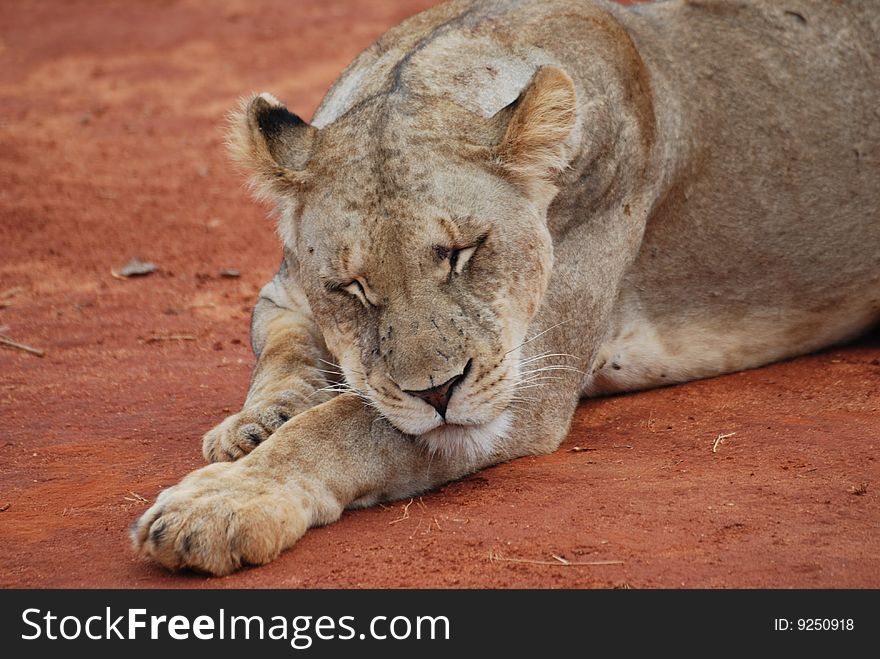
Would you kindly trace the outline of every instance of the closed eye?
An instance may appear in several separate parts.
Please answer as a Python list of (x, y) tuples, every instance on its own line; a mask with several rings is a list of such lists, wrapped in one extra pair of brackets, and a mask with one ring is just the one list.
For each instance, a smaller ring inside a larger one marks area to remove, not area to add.
[(359, 280), (355, 280), (348, 284), (340, 286), (340, 290), (342, 290), (357, 298), (363, 305), (363, 306), (368, 308), (372, 306), (372, 305), (367, 297), (363, 284)]
[(369, 308), (375, 306), (371, 300), (367, 293), (366, 285), (357, 278), (348, 283), (337, 283), (329, 280), (325, 280), (324, 287), (327, 292), (337, 294), (344, 293), (359, 300), (363, 306)]
[(456, 249), (452, 250), (449, 257), (451, 270), (456, 274), (460, 274), (476, 250), (478, 245), (474, 245), (469, 247), (461, 249)]
[(448, 261), (451, 274), (460, 274), (481, 243), (483, 239), (471, 246), (463, 248), (450, 248), (439, 246), (434, 247), (436, 257), (442, 261)]

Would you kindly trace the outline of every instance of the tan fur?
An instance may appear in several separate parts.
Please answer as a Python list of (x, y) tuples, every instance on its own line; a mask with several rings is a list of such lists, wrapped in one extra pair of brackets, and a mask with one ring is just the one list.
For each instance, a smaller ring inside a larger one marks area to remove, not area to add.
[[(675, 0), (626, 8), (598, 0), (520, 0), (502, 3), (463, 0), (442, 4), (392, 29), (345, 70), (307, 126), (269, 95), (252, 98), (232, 119), (230, 150), (251, 174), (256, 193), (277, 203), (285, 260), (255, 308), (252, 335), (258, 360), (244, 409), (204, 436), (205, 456), (225, 463), (203, 467), (163, 493), (131, 531), (136, 550), (172, 569), (188, 567), (222, 575), (247, 563), (264, 563), (295, 542), (307, 528), (335, 520), (344, 508), (413, 495), (502, 460), (554, 450), (563, 439), (580, 396), (641, 389), (758, 366), (851, 338), (877, 323), (880, 313), (880, 88), (880, 8), (873, 2)], [(443, 417), (414, 394), (463, 374)]]

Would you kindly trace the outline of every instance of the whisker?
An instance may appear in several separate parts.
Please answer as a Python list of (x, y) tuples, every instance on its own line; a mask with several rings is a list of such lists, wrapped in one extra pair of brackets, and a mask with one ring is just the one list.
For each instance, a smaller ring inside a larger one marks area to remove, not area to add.
[(342, 371), (333, 371), (316, 367), (313, 367), (313, 370), (317, 371), (321, 373), (327, 374), (335, 376), (339, 376), (344, 375)]
[(527, 375), (537, 373), (555, 371), (563, 371), (572, 372), (584, 375), (584, 372), (580, 370), (575, 368), (562, 365), (553, 365), (538, 369), (530, 370), (521, 372), (521, 375)]
[(332, 392), (353, 392), (356, 390), (349, 386), (328, 386), (315, 390), (318, 392), (325, 392), (323, 391)]
[(328, 389), (317, 389), (307, 396), (312, 399), (313, 397), (323, 393), (355, 393), (350, 390)]
[(557, 328), (565, 323), (569, 322), (569, 319), (560, 322), (544, 330), (531, 338), (524, 341), (522, 343), (505, 353), (505, 356), (510, 353), (535, 340), (539, 338), (552, 330)]
[(539, 355), (528, 358), (520, 361), (520, 365), (524, 365), (532, 362), (553, 357), (562, 357), (564, 358), (579, 359), (575, 356), (570, 354), (564, 353), (544, 353)]
[(537, 388), (546, 386), (546, 384), (538, 383), (536, 384), (529, 384), (522, 386), (518, 387), (518, 390), (528, 389), (533, 388)]
[(536, 381), (551, 380), (561, 380), (565, 379), (560, 377), (554, 376), (533, 376), (533, 377), (521, 379), (518, 384), (514, 385), (514, 389), (519, 384), (531, 383)]
[(330, 372), (334, 372), (342, 375), (343, 370), (339, 364), (332, 362), (319, 358), (318, 361), (323, 364), (330, 367), (333, 370)]

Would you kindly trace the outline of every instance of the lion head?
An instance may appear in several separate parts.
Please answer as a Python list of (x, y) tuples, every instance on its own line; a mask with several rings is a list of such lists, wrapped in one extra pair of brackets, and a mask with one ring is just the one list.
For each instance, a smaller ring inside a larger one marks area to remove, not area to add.
[(332, 123), (320, 128), (307, 124), (268, 93), (250, 98), (233, 117), (230, 144), (233, 156), (249, 170), (254, 191), (277, 204), (287, 264), (309, 301), (315, 319), (349, 386), (401, 432), (420, 437), (431, 450), (472, 456), (491, 452), (494, 442), (507, 431), (521, 378), (522, 347), (528, 326), (541, 304), (552, 268), (553, 249), (547, 226), (547, 209), (556, 192), (554, 177), (570, 160), (570, 137), (576, 122), (576, 100), (572, 80), (558, 68), (540, 68), (518, 99), (487, 120), (443, 100), (409, 93), (379, 95), (356, 104)]

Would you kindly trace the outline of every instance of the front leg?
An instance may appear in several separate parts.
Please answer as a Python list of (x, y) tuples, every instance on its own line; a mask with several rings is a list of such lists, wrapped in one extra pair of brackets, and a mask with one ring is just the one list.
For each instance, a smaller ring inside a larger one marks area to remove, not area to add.
[(218, 575), (227, 574), (246, 564), (262, 564), (273, 560), (280, 552), (294, 544), (308, 528), (336, 521), (345, 507), (412, 496), (495, 463), (523, 455), (553, 450), (565, 435), (577, 397), (566, 395), (564, 402), (517, 416), (512, 431), (492, 454), (478, 457), (431, 455), (417, 440), (399, 432), (355, 396), (345, 393), (290, 420), (266, 442), (238, 462), (209, 465), (188, 475), (177, 485), (164, 491), (131, 530), (135, 550), (171, 569), (190, 568)]
[(247, 454), (269, 437), (290, 418), (330, 398), (332, 394), (323, 389), (334, 374), (326, 372), (331, 366), (322, 362), (329, 359), (323, 340), (304, 298), (296, 292), (296, 285), (287, 277), (287, 270), (283, 265), (281, 271), (263, 290), (253, 313), (252, 340), (257, 359), (246, 400), (241, 411), (231, 415), (203, 436), (203, 454), (209, 462), (236, 460)]

